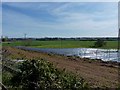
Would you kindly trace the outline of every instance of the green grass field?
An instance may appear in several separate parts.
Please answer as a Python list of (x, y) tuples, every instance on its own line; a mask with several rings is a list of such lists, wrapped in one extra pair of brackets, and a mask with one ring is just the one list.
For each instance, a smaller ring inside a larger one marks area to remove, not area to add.
[[(57, 40), (55, 41), (22, 41), (8, 42), (3, 42), (2, 45), (5, 46), (26, 46), (24, 45), (28, 46), (40, 48), (90, 48), (94, 45), (95, 41), (76, 41), (70, 40), (72, 41), (68, 40), (61, 40), (63, 41), (59, 40), (60, 41)], [(100, 48), (109, 48), (113, 49), (117, 48), (118, 44), (118, 42), (116, 41), (106, 41), (106, 45)]]

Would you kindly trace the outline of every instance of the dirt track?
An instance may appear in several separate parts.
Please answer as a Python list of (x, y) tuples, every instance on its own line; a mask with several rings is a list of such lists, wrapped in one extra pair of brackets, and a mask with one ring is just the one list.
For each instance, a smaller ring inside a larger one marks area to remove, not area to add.
[(5, 52), (9, 53), (9, 58), (14, 58), (12, 59), (16, 58), (20, 59), (24, 58), (29, 59), (35, 58), (39, 59), (42, 58), (48, 60), (48, 61), (53, 63), (57, 68), (63, 69), (65, 68), (68, 72), (72, 72), (77, 74), (82, 77), (93, 87), (103, 87), (105, 86), (111, 88), (116, 88), (118, 84), (118, 69), (117, 65), (110, 64), (99, 62), (101, 61), (94, 61), (86, 59), (83, 59), (75, 57), (69, 57), (57, 55), (44, 53), (43, 52), (39, 53), (38, 52), (26, 51), (14, 48), (8, 47), (2, 49), (6, 50)]

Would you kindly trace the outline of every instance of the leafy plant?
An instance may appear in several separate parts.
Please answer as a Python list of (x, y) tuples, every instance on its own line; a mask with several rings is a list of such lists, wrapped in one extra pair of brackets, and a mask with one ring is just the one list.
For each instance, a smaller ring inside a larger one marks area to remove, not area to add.
[(57, 69), (53, 66), (54, 65), (42, 59), (40, 60), (27, 60), (20, 64), (18, 68), (19, 70), (20, 68), (20, 72), (13, 75), (13, 79), (12, 77), (11, 81), (13, 84), (13, 86), (22, 86), (22, 88), (28, 88), (33, 90), (38, 89), (42, 90), (49, 89), (67, 89), (69, 90), (78, 89), (76, 88), (80, 89), (84, 89), (89, 88), (87, 83), (85, 82), (83, 78), (79, 78), (73, 74), (68, 74), (70, 73), (65, 72), (65, 70), (60, 71), (60, 70)]
[(6, 71), (3, 71), (2, 74), (2, 80), (3, 84), (7, 85), (11, 85), (11, 82), (10, 81), (12, 77), (12, 74)]
[(106, 45), (106, 42), (100, 39), (99, 39), (94, 43), (94, 47), (101, 47)]

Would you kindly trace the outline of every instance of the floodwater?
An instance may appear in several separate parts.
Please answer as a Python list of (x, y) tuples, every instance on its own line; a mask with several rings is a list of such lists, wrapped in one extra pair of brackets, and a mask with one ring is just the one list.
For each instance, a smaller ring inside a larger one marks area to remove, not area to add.
[(53, 48), (55, 49), (51, 48), (38, 48), (28, 47), (18, 46), (17, 48), (28, 50), (36, 51), (40, 52), (44, 52), (58, 54), (69, 56), (78, 56), (82, 58), (98, 59), (100, 59), (104, 61), (115, 61), (119, 62), (120, 57), (119, 59), (118, 57), (118, 53), (117, 49), (103, 49), (89, 48)]

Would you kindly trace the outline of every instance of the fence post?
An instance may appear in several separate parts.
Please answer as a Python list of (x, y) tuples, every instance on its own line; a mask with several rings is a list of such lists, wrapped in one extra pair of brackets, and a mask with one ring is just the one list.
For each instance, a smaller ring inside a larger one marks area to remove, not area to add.
[(99, 49), (96, 49), (96, 60), (97, 58), (97, 50)]
[(0, 84), (1, 90), (8, 90), (5, 85), (3, 85), (0, 81)]

